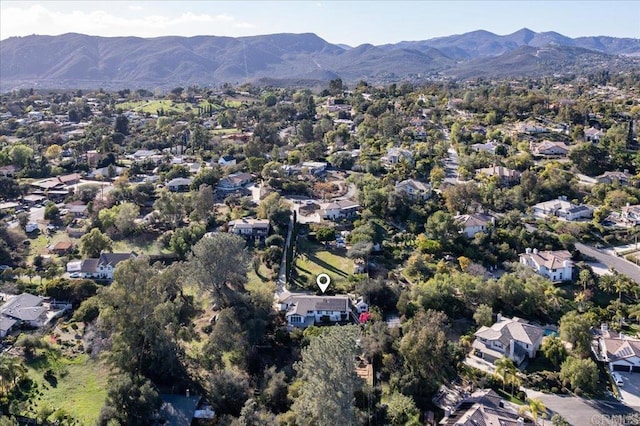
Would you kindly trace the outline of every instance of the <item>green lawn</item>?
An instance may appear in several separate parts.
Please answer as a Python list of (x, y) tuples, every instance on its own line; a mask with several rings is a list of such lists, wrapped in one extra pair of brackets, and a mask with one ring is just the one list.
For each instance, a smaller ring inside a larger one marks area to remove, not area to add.
[(324, 273), (328, 275), (331, 279), (329, 290), (344, 291), (349, 288), (348, 278), (352, 275), (354, 265), (352, 260), (346, 257), (346, 250), (333, 248), (327, 249), (321, 244), (309, 242), (307, 239), (301, 239), (298, 245), (299, 254), (295, 264), (296, 276), (293, 282), (295, 286), (312, 290), (317, 290), (316, 278), (319, 274)]
[[(180, 113), (184, 112), (187, 106), (197, 111), (197, 107), (189, 103), (177, 102), (169, 100), (153, 100), (149, 101), (133, 101), (121, 103), (116, 105), (116, 108), (121, 108), (124, 110), (131, 110), (142, 113), (157, 114), (158, 109), (163, 109), (165, 113), (172, 112)], [(223, 108), (222, 106), (215, 104), (210, 104), (206, 101), (201, 101), (198, 106), (205, 107), (212, 106), (214, 110), (219, 110)]]
[[(43, 409), (63, 410), (76, 420), (78, 424), (87, 425), (95, 424), (106, 396), (107, 372), (104, 366), (92, 359), (86, 354), (80, 354), (72, 358), (48, 352), (41, 355), (28, 365), (28, 375), (38, 386), (39, 395), (32, 398), (29, 411), (32, 416)], [(49, 369), (54, 370), (56, 380), (47, 381), (44, 377), (44, 372)]]

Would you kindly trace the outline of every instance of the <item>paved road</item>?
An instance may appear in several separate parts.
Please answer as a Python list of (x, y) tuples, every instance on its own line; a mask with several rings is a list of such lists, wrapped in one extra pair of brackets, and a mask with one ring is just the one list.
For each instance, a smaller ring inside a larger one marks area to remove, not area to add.
[[(638, 412), (618, 402), (614, 401), (593, 400), (565, 395), (547, 394), (529, 389), (524, 389), (529, 398), (537, 398), (543, 401), (548, 411), (546, 419), (550, 419), (553, 414), (557, 413), (561, 415), (571, 424), (577, 426), (598, 425), (621, 424), (615, 422), (614, 416), (624, 416), (626, 415), (630, 417)], [(609, 423), (608, 420), (614, 420)], [(635, 423), (626, 423), (629, 424), (637, 424)]]
[(459, 157), (454, 147), (448, 147), (448, 157), (445, 161), (445, 177), (444, 181), (451, 184), (456, 184), (458, 181), (458, 177)]
[(577, 242), (574, 244), (579, 251), (587, 256), (593, 257), (610, 268), (614, 269), (620, 273), (625, 275), (632, 279), (637, 283), (640, 284), (640, 268), (631, 262), (628, 261), (621, 257), (616, 256), (581, 243)]

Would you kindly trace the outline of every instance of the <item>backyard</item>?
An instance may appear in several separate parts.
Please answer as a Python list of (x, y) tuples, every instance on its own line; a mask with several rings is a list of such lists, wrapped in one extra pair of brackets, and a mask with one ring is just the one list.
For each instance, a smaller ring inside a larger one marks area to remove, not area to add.
[(346, 257), (346, 249), (327, 248), (321, 244), (312, 242), (305, 238), (301, 238), (297, 244), (297, 255), (295, 259), (295, 263), (292, 284), (292, 290), (298, 290), (303, 289), (317, 291), (316, 278), (321, 272), (330, 276), (331, 282), (328, 291), (344, 292), (349, 290), (351, 286), (349, 280), (352, 275), (354, 265), (352, 260)]

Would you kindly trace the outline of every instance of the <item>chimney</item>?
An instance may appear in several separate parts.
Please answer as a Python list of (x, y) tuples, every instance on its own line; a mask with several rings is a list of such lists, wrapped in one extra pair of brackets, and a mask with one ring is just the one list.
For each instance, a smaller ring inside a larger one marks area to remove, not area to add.
[(497, 322), (503, 321), (501, 320), (503, 319), (501, 313), (498, 313), (497, 316)]
[(524, 426), (525, 424), (524, 418), (523, 417), (519, 417), (517, 420), (517, 426)]
[(514, 339), (511, 339), (509, 343), (509, 356), (512, 360), (514, 357), (515, 347), (515, 343)]
[(446, 407), (448, 408), (445, 408), (444, 413), (445, 418), (446, 418), (450, 417), (451, 413), (451, 412), (450, 408)]
[(533, 254), (538, 254), (538, 249), (536, 248), (533, 249)]
[(525, 251), (526, 254), (531, 254), (532, 251), (531, 248), (526, 248)]
[(608, 331), (608, 324), (606, 323), (602, 323), (600, 329), (601, 327), (601, 331)]

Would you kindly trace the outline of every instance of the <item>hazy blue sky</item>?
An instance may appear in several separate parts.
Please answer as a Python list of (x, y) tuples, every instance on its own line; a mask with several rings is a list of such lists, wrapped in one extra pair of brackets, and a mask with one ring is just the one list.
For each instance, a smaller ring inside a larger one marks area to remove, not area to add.
[(602, 35), (640, 38), (640, 0), (613, 1), (405, 1), (182, 1), (20, 1), (0, 0), (0, 39), (33, 34), (55, 35), (70, 32), (107, 36), (128, 36), (154, 37), (166, 35), (192, 35), (241, 36), (287, 32), (295, 33), (312, 32), (332, 43), (342, 43), (354, 46), (365, 43), (380, 44), (409, 40), (419, 40), (483, 29), (502, 35), (511, 33), (525, 27), (538, 31), (556, 31), (568, 36)]

